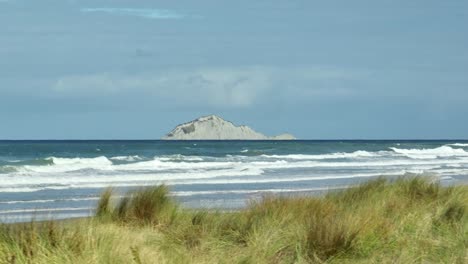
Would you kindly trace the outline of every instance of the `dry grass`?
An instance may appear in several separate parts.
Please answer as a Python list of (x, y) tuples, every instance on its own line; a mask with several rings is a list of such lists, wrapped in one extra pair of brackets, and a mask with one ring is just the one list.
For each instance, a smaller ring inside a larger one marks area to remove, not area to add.
[(113, 205), (111, 189), (106, 190), (97, 204), (97, 217), (75, 221), (32, 223), (1, 226), (0, 232), (0, 263), (375, 263), (379, 262), (390, 263), (466, 263), (468, 259), (467, 249), (468, 245), (468, 186), (444, 187), (427, 177), (407, 177), (390, 182), (382, 178), (342, 191), (332, 192), (322, 197), (265, 197), (259, 201), (253, 201), (243, 210), (236, 212), (219, 212), (178, 208), (176, 203), (169, 198), (167, 186), (144, 188), (128, 194)]

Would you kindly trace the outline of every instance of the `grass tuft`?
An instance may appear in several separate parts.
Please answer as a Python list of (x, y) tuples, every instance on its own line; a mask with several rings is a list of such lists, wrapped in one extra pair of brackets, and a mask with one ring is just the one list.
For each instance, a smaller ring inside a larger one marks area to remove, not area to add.
[(466, 214), (466, 204), (463, 204), (457, 201), (449, 204), (443, 213), (440, 218), (441, 221), (447, 222), (452, 224), (456, 223), (460, 223)]
[(146, 224), (156, 225), (161, 223), (161, 216), (164, 211), (172, 202), (168, 196), (169, 192), (168, 188), (164, 184), (159, 186), (154, 186), (142, 188), (135, 191), (130, 192), (124, 197), (118, 201), (116, 206), (112, 207), (110, 204), (112, 193), (112, 189), (106, 189), (102, 194), (98, 203), (96, 211), (96, 216), (101, 219), (111, 216), (115, 220), (123, 222), (132, 222), (145, 225)]
[(335, 215), (333, 216), (326, 216), (322, 218), (312, 218), (309, 224), (306, 241), (307, 248), (309, 255), (307, 255), (313, 259), (319, 259), (323, 261), (327, 260), (330, 258), (339, 254), (343, 254), (351, 250), (357, 237), (359, 230), (354, 230), (342, 219)]
[(425, 178), (419, 177), (413, 177), (405, 181), (401, 179), (397, 182), (402, 185), (404, 194), (414, 201), (419, 200), (435, 200), (443, 194), (443, 190), (441, 186), (438, 182), (432, 181)]
[(136, 220), (144, 223), (157, 224), (159, 223), (159, 216), (167, 204), (169, 200), (168, 195), (169, 192), (167, 187), (163, 185), (159, 186), (153, 187), (148, 187), (140, 190), (133, 193), (131, 197), (127, 207), (125, 207), (127, 211), (126, 215)]
[(110, 205), (112, 194), (113, 196), (113, 189), (111, 188), (106, 188), (101, 194), (96, 207), (96, 216), (103, 218), (111, 215), (111, 203)]

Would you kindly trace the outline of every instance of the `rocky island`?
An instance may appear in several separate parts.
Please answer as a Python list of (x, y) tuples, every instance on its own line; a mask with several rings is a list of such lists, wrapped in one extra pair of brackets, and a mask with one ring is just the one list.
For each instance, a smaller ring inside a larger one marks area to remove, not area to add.
[(269, 137), (261, 133), (257, 132), (249, 127), (244, 125), (238, 126), (215, 115), (211, 115), (209, 116), (204, 116), (190, 122), (176, 126), (172, 131), (162, 138), (164, 140), (294, 140), (296, 138), (290, 134), (283, 134), (273, 137)]

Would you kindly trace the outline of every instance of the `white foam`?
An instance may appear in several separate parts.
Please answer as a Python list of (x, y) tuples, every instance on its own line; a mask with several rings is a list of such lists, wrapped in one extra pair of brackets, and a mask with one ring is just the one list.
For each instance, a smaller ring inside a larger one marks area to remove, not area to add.
[[(391, 150), (374, 152), (358, 151), (347, 153), (336, 153), (316, 155), (265, 155), (249, 157), (245, 156), (208, 157), (173, 155), (159, 157), (149, 160), (137, 160), (140, 156), (117, 156), (109, 159), (103, 156), (94, 158), (64, 158), (50, 157), (51, 164), (14, 166), (15, 170), (0, 174), (0, 192), (31, 192), (48, 189), (91, 188), (99, 188), (111, 185), (118, 186), (134, 186), (167, 182), (174, 184), (185, 184), (189, 182), (208, 182), (212, 179), (218, 183), (228, 183), (231, 178), (236, 181), (256, 182), (261, 174), (263, 178), (274, 177), (278, 171), (281, 176), (288, 170), (292, 169), (292, 179), (299, 172), (312, 176), (316, 175), (325, 177), (312, 177), (316, 179), (335, 179), (326, 177), (335, 170), (342, 172), (347, 171), (346, 177), (342, 176), (338, 178), (346, 178), (361, 177), (358, 173), (386, 173), (396, 171), (412, 171), (444, 174), (467, 173), (463, 170), (468, 168), (468, 153), (462, 149), (443, 146), (432, 149), (407, 149), (391, 148)], [(135, 162), (120, 164), (114, 164), (111, 160), (129, 160), (135, 158)], [(450, 171), (439, 170), (450, 166)], [(281, 182), (292, 181), (288, 178), (283, 176), (285, 180)]]
[(284, 160), (279, 160), (275, 162), (251, 162), (250, 164), (256, 165), (263, 169), (276, 169), (299, 168), (331, 168), (329, 167), (338, 168), (360, 168), (358, 167), (367, 168), (380, 168), (396, 166), (396, 167), (409, 166), (407, 167), (424, 166), (428, 166), (428, 168), (435, 167), (442, 165), (453, 164), (468, 164), (468, 159), (448, 160), (419, 160), (397, 159), (380, 159), (368, 161), (350, 161), (346, 162), (332, 161), (328, 162), (318, 161), (308, 161), (292, 162), (288, 162)]
[(452, 175), (454, 174), (458, 174), (463, 175), (461, 174), (466, 174), (468, 173), (468, 169), (462, 169), (456, 168), (458, 169), (439, 169), (434, 171), (440, 174), (448, 174)]
[[(331, 180), (332, 179), (345, 179), (361, 177), (373, 177), (383, 175), (401, 175), (408, 172), (413, 173), (422, 173), (422, 170), (402, 170), (400, 171), (393, 171), (386, 173), (366, 173), (344, 174), (333, 174), (324, 176), (302, 177), (261, 178), (261, 179), (253, 177), (229, 179), (231, 177), (226, 177), (222, 178), (205, 176), (196, 178), (182, 178), (176, 179), (168, 177), (167, 178), (155, 177), (141, 178), (136, 175), (137, 180), (133, 179), (130, 179), (118, 181), (112, 181), (99, 179), (95, 179), (92, 181), (86, 181), (70, 183), (66, 185), (54, 188), (57, 189), (82, 188), (103, 188), (111, 186), (114, 187), (128, 187), (147, 186), (160, 184), (173, 185), (213, 184), (245, 184), (268, 183), (294, 182), (303, 181)], [(50, 189), (50, 187), (45, 187), (41, 188), (32, 188), (26, 191), (36, 191), (44, 189)], [(19, 188), (17, 192), (22, 192), (26, 188)], [(0, 188), (0, 193), (5, 191), (1, 188)], [(239, 176), (233, 173), (231, 176)]]
[(32, 200), (28, 201), (26, 200), (12, 201), (4, 201), (0, 202), (0, 204), (20, 204), (27, 203), (25, 204), (34, 203), (47, 203), (54, 202), (57, 200), (53, 200), (49, 199), (51, 200)]
[(443, 176), (445, 177), (441, 177), (440, 180), (444, 180), (448, 181), (449, 180), (453, 180), (453, 178), (449, 176)]
[(391, 149), (396, 153), (401, 154), (413, 159), (436, 159), (440, 157), (468, 157), (468, 152), (462, 149), (457, 148), (453, 148), (449, 146), (441, 146), (441, 147), (430, 149), (402, 149), (391, 147)]
[(252, 194), (275, 193), (283, 193), (302, 192), (325, 191), (329, 190), (342, 189), (346, 188), (346, 185), (341, 187), (326, 187), (308, 188), (286, 189), (270, 189), (248, 190), (232, 190), (210, 191), (185, 191), (171, 192), (171, 196), (183, 197), (187, 196), (204, 195), (208, 195), (231, 194)]
[(43, 166), (35, 165), (26, 165), (20, 167), (23, 171), (28, 172), (63, 172), (79, 170), (84, 169), (104, 169), (108, 168), (112, 166), (112, 161), (103, 156), (93, 158), (66, 158), (50, 157), (45, 160), (50, 160), (54, 163), (51, 165), (41, 165)]
[(468, 147), (468, 143), (454, 143), (452, 144), (446, 144), (450, 146), (464, 147)]
[[(29, 176), (29, 172), (52, 173), (63, 173), (86, 169), (105, 171), (113, 171), (120, 170), (124, 171), (137, 170), (159, 170), (182, 169), (213, 168), (221, 168), (230, 166), (230, 162), (207, 162), (203, 163), (191, 162), (170, 162), (176, 157), (168, 157), (156, 158), (152, 160), (125, 164), (113, 164), (112, 161), (102, 156), (101, 157), (91, 158), (61, 158), (51, 157), (47, 159), (54, 161), (52, 165), (29, 165), (14, 167), (18, 170)], [(114, 157), (110, 159), (119, 160), (136, 161), (138, 158), (131, 156), (122, 156), (120, 157)], [(201, 161), (204, 159), (197, 157), (184, 157), (180, 159), (191, 161)]]
[(87, 210), (91, 211), (95, 209), (94, 208), (88, 207), (83, 207), (75, 208), (77, 207), (72, 207), (70, 208), (44, 208), (24, 209), (18, 209), (6, 210), (0, 211), (0, 214), (22, 213), (26, 213), (43, 212), (48, 212), (67, 211), (80, 211)]
[[(127, 186), (131, 183), (138, 184), (171, 181), (188, 181), (213, 178), (252, 177), (264, 174), (266, 170), (281, 170), (297, 168), (309, 170), (312, 175), (317, 173), (313, 172), (313, 168), (336, 168), (342, 170), (346, 168), (358, 168), (377, 171), (385, 173), (389, 170), (401, 169), (419, 171), (431, 171), (440, 167), (453, 165), (461, 170), (468, 165), (468, 159), (458, 159), (422, 160), (397, 159), (354, 161), (340, 162), (299, 160), (295, 161), (278, 160), (274, 161), (234, 162), (166, 162), (155, 160), (127, 164), (106, 166), (98, 172), (75, 171), (65, 174), (48, 170), (28, 174), (14, 173), (0, 177), (5, 180), (0, 188), (0, 192), (31, 192), (46, 189), (56, 189), (83, 188), (90, 183), (94, 183), (104, 186), (118, 184)], [(353, 173), (348, 173), (350, 178), (360, 176)]]
[(11, 187), (3, 188), (4, 187), (0, 188), (0, 193), (18, 193), (31, 192), (35, 192), (43, 189), (45, 188), (41, 188), (25, 187)]
[(176, 155), (168, 155), (160, 157), (157, 156), (153, 158), (156, 160), (163, 161), (202, 161), (204, 160), (203, 157), (197, 156), (187, 156), (179, 154), (174, 154)]
[(101, 175), (83, 175), (78, 172), (69, 174), (65, 176), (59, 174), (45, 173), (40, 175), (28, 176), (12, 177), (10, 181), (4, 183), (0, 188), (0, 192), (32, 192), (45, 189), (56, 189), (81, 188), (85, 187), (89, 183), (97, 183), (101, 186), (115, 185), (117, 183), (127, 185), (130, 183), (140, 184), (146, 182), (157, 182), (193, 179), (202, 179), (222, 177), (240, 177), (261, 175), (264, 171), (259, 168), (240, 166), (222, 169), (208, 170), (185, 170), (177, 172), (149, 173), (143, 173), (133, 172), (130, 176), (124, 173)]
[(196, 169), (217, 169), (230, 168), (235, 166), (235, 162), (172, 162), (167, 158), (158, 158), (151, 160), (128, 164), (124, 164), (116, 165), (103, 169), (110, 170), (137, 171), (140, 170), (167, 170)]
[[(456, 159), (450, 160), (436, 160), (429, 163), (420, 163), (423, 161), (413, 161), (402, 159), (398, 159), (398, 155), (420, 160), (429, 159), (437, 159), (437, 157), (468, 157), (468, 153), (462, 149), (456, 149), (446, 146), (435, 149), (405, 149), (391, 148), (394, 152), (386, 151), (375, 152), (359, 151), (348, 153), (337, 153), (317, 155), (264, 155), (255, 157), (235, 156), (220, 158), (214, 158), (210, 161), (196, 156), (184, 156), (156, 157), (151, 160), (142, 161), (125, 164), (114, 164), (107, 157), (85, 158), (60, 158), (50, 157), (54, 164), (40, 166), (36, 165), (14, 166), (20, 175), (34, 175), (38, 173), (67, 173), (82, 170), (95, 170), (103, 173), (118, 172), (133, 174), (140, 171), (168, 171), (192, 173), (202, 173), (209, 170), (235, 169), (239, 168), (248, 169), (256, 168), (262, 170), (266, 169), (332, 167), (401, 166), (406, 166), (428, 164), (456, 164), (468, 162), (467, 160)], [(136, 160), (135, 156), (123, 156), (110, 158), (120, 160)], [(340, 158), (351, 159), (347, 161), (332, 161)], [(331, 161), (323, 161), (330, 158)]]
[(199, 181), (199, 180), (188, 181), (173, 183), (168, 182), (167, 185), (183, 185), (206, 184), (247, 184), (270, 183), (297, 182), (316, 181), (328, 180), (357, 178), (366, 177), (391, 176), (396, 176), (403, 175), (406, 173), (410, 173), (419, 174), (423, 172), (419, 170), (402, 170), (402, 171), (386, 173), (370, 173), (348, 174), (341, 174), (323, 176), (307, 177), (298, 177), (276, 178), (271, 178), (257, 179), (253, 178), (241, 179), (212, 179)]
[(0, 201), (0, 204), (25, 204), (44, 203), (60, 202), (69, 201), (75, 202), (84, 201), (88, 201), (99, 200), (99, 197), (88, 197), (84, 198), (78, 198), (58, 199), (54, 199), (34, 200), (30, 200), (4, 201)]
[(96, 164), (97, 165), (111, 165), (112, 163), (111, 161), (104, 156), (98, 156), (100, 157), (90, 158), (65, 158), (51, 157), (46, 159), (51, 159), (55, 165), (75, 165), (79, 164), (92, 165)]
[(337, 153), (325, 154), (309, 155), (301, 154), (279, 155), (261, 155), (262, 157), (269, 158), (282, 159), (303, 160), (312, 160), (335, 159), (339, 159), (362, 158), (377, 157), (382, 155), (376, 152), (371, 152), (359, 150), (351, 153)]
[[(118, 183), (114, 185), (114, 187), (133, 186), (141, 186), (159, 184), (163, 183), (167, 185), (175, 185), (216, 184), (246, 184), (269, 183), (297, 182), (330, 180), (339, 179), (345, 179), (366, 177), (389, 176), (396, 176), (403, 175), (407, 173), (418, 174), (424, 173), (424, 170), (401, 170), (399, 171), (391, 171), (384, 173), (366, 173), (344, 174), (332, 174), (324, 176), (309, 176), (265, 178), (239, 178), (231, 179), (227, 178), (219, 179), (198, 179), (179, 181), (148, 182), (146, 183), (122, 183), (122, 186)], [(100, 188), (105, 187), (108, 185), (93, 184), (86, 185), (87, 188)]]
[(126, 161), (131, 162), (142, 160), (142, 158), (141, 157), (137, 155), (132, 155), (134, 156), (118, 156), (110, 158), (110, 160)]

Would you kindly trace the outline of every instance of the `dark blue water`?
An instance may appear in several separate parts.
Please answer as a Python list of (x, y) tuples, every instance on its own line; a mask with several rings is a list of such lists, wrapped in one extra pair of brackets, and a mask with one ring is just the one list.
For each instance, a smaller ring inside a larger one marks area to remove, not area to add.
[(236, 208), (244, 206), (246, 201), (267, 193), (290, 194), (316, 193), (330, 189), (341, 188), (379, 176), (394, 177), (411, 173), (435, 177), (448, 184), (457, 184), (466, 182), (468, 178), (468, 141), (442, 141), (0, 141), (0, 219), (4, 221), (27, 221), (33, 216), (38, 219), (83, 216), (91, 214), (99, 193), (107, 186), (113, 186), (121, 193), (137, 187), (164, 183), (170, 186), (172, 196), (187, 207)]

